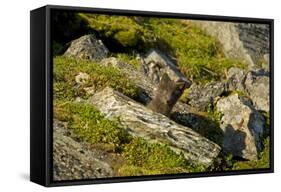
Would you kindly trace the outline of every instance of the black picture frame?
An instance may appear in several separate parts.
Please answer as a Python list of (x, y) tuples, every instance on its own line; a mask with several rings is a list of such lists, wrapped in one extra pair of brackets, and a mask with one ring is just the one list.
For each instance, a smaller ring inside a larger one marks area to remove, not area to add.
[[(46, 5), (46, 6), (30, 11), (30, 65), (30, 144), (30, 180), (38, 184), (49, 187), (58, 186), (106, 183), (157, 180), (218, 176), (266, 173), (273, 173), (274, 171), (274, 107), (274, 78), (273, 74), (274, 68), (274, 19), (251, 18), (192, 14), (142, 11), (132, 10), (104, 9), (100, 8), (74, 7), (68, 6)], [(270, 113), (270, 135), (271, 139), (270, 144), (270, 168), (220, 172), (189, 173), (172, 175), (134, 176), (132, 177), (122, 177), (82, 180), (60, 181), (53, 181), (52, 176), (52, 123), (53, 119), (52, 104), (52, 53), (51, 49), (52, 45), (52, 40), (51, 29), (52, 25), (51, 20), (51, 14), (53, 10), (107, 14), (143, 16), (180, 18), (198, 20), (218, 21), (245, 22), (267, 24), (270, 26)]]

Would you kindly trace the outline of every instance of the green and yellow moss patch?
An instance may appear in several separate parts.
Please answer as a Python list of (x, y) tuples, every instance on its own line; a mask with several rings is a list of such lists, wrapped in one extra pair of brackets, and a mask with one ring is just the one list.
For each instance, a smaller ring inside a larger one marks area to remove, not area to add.
[[(124, 73), (116, 68), (109, 66), (103, 66), (96, 63), (92, 61), (84, 60), (80, 60), (72, 58), (58, 56), (53, 59), (53, 73), (54, 99), (62, 99), (73, 100), (77, 97), (88, 98), (88, 96), (84, 89), (86, 87), (92, 87), (96, 91), (101, 89), (107, 86), (113, 87), (115, 89), (132, 98), (136, 97), (138, 94), (138, 89), (127, 77)], [(87, 73), (90, 77), (88, 81), (84, 84), (80, 86), (76, 86), (75, 78), (80, 72)]]
[(97, 32), (102, 39), (107, 42), (107, 46), (113, 45), (113, 52), (115, 46), (119, 47), (116, 52), (122, 52), (129, 50), (134, 50), (145, 53), (149, 48), (156, 48), (161, 50), (176, 60), (182, 72), (189, 78), (202, 82), (213, 80), (218, 80), (223, 77), (224, 77), (225, 71), (231, 67), (236, 67), (245, 68), (245, 65), (242, 61), (226, 58), (222, 50), (221, 46), (216, 39), (208, 35), (202, 30), (192, 23), (185, 20), (158, 18), (154, 18), (118, 16), (114, 15), (110, 16), (106, 15), (88, 14), (79, 14), (83, 19), (87, 21), (90, 28)]

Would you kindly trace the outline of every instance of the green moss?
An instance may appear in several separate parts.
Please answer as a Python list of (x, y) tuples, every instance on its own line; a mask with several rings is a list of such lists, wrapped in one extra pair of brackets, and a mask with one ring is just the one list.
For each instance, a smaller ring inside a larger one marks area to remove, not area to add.
[(104, 143), (109, 144), (113, 146), (116, 151), (119, 147), (123, 144), (129, 141), (130, 137), (126, 131), (121, 127), (119, 125), (118, 120), (111, 121), (106, 119), (95, 107), (89, 104), (84, 103), (64, 102), (56, 102), (54, 106), (54, 118), (63, 121), (67, 121), (69, 126), (74, 132), (77, 138), (77, 139), (91, 143), (89, 144)]
[(137, 46), (138, 43), (140, 43), (142, 35), (142, 27), (136, 23), (133, 19), (133, 17), (121, 16), (114, 16), (91, 14), (87, 14), (81, 13), (80, 16), (89, 22), (89, 27), (90, 27), (99, 33), (103, 38), (107, 38), (111, 40), (111, 41), (120, 45), (124, 47), (132, 47)]
[(90, 14), (81, 14), (79, 15), (89, 23), (89, 27), (96, 31), (105, 42), (108, 42), (106, 46), (113, 46), (110, 48), (116, 51), (116, 45), (120, 45), (116, 52), (124, 52), (128, 47), (139, 52), (145, 52), (150, 48), (157, 48), (163, 51), (167, 54), (175, 58), (182, 72), (189, 78), (202, 82), (206, 82), (212, 80), (218, 80), (223, 77), (224, 77), (225, 71), (231, 67), (237, 67), (244, 68), (245, 64), (239, 60), (229, 59), (224, 56), (221, 46), (216, 39), (208, 35), (202, 30), (198, 28), (195, 24), (187, 20), (150, 18), (141, 17), (114, 16)]
[(140, 174), (147, 174), (147, 172), (150, 174), (159, 174), (172, 173), (195, 172), (204, 171), (204, 166), (195, 166), (191, 164), (184, 158), (183, 154), (178, 155), (173, 151), (166, 145), (162, 145), (154, 143), (148, 143), (144, 140), (140, 138), (136, 138), (124, 147), (124, 155), (128, 161), (125, 168), (125, 173), (129, 168), (134, 174), (136, 170), (139, 171), (140, 166), (144, 172)]
[(158, 171), (144, 169), (144, 168), (131, 165), (124, 165), (118, 169), (118, 175), (121, 176), (136, 176), (149, 175), (153, 175), (162, 174), (157, 170)]
[[(53, 78), (54, 82), (54, 99), (64, 99), (73, 100), (77, 97), (88, 98), (88, 96), (84, 89), (86, 87), (92, 87), (96, 91), (101, 89), (107, 86), (110, 86), (119, 91), (130, 97), (135, 98), (138, 94), (138, 88), (128, 79), (126, 75), (119, 70), (113, 67), (107, 66), (103, 66), (91, 61), (83, 60), (77, 60), (73, 58), (68, 58), (59, 56), (54, 58), (54, 74)], [(80, 86), (76, 86), (75, 76), (81, 72), (87, 73), (91, 77), (85, 84)]]
[(123, 165), (120, 169), (119, 167), (118, 174), (120, 176), (135, 176), (152, 175), (170, 174), (185, 173), (186, 173), (189, 171), (185, 169), (180, 167), (176, 168), (171, 168), (167, 167), (162, 169), (148, 169), (141, 167), (130, 165)]
[(188, 99), (189, 89), (185, 89), (183, 93), (179, 99), (180, 101), (184, 103), (188, 103)]
[(232, 169), (234, 163), (233, 156), (231, 154), (227, 154), (221, 151), (214, 161), (213, 160), (213, 164), (209, 167), (208, 166), (208, 171), (224, 171), (231, 170), (231, 167)]
[(210, 119), (218, 123), (220, 123), (222, 117), (222, 113), (217, 110), (216, 105), (215, 107), (213, 103), (209, 103), (207, 107), (207, 112)]

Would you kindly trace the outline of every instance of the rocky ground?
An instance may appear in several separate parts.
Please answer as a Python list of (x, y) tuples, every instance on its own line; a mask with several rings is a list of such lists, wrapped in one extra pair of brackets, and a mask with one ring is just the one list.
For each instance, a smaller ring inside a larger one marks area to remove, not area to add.
[[(96, 178), (120, 176), (156, 174), (218, 170), (227, 170), (243, 168), (264, 168), (269, 166), (269, 161), (263, 156), (268, 154), (264, 139), (268, 139), (270, 103), (269, 96), (269, 60), (261, 65), (255, 65), (259, 57), (264, 57), (248, 51), (247, 46), (243, 48), (243, 39), (236, 30), (235, 25), (231, 26), (231, 30), (221, 23), (221, 30), (225, 29), (235, 37), (235, 43), (239, 45), (239, 54), (245, 57), (252, 57), (247, 68), (234, 66), (227, 68), (221, 78), (201, 82), (187, 75), (168, 54), (153, 47), (144, 53), (139, 53), (129, 60), (112, 54), (103, 42), (93, 33), (85, 35), (71, 42), (63, 55), (54, 59), (55, 74), (54, 79), (54, 130), (53, 134), (54, 180), (62, 180)], [(202, 23), (197, 25), (214, 36), (214, 28)], [(69, 103), (83, 110), (83, 114), (74, 107), (67, 107)], [(160, 153), (155, 160), (153, 154)], [(253, 29), (263, 30), (262, 26)], [(245, 33), (251, 29), (246, 28)], [(98, 124), (97, 129), (93, 124)], [(227, 48), (223, 50), (230, 52)]]

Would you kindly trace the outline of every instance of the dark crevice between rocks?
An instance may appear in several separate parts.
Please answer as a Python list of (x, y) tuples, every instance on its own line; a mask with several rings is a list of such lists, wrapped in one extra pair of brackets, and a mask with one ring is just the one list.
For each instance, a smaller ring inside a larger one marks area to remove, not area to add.
[(213, 120), (208, 117), (200, 115), (193, 113), (187, 113), (173, 112), (171, 116), (171, 119), (180, 124), (188, 127), (192, 129), (196, 132), (197, 132), (203, 136), (214, 142), (220, 146), (222, 145), (223, 132), (220, 128), (219, 123)]

